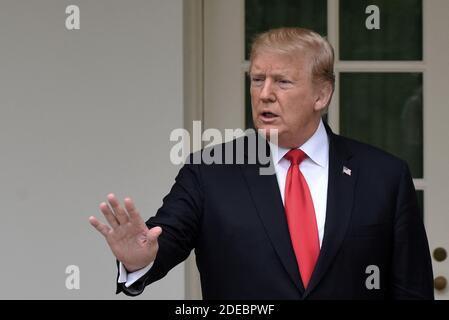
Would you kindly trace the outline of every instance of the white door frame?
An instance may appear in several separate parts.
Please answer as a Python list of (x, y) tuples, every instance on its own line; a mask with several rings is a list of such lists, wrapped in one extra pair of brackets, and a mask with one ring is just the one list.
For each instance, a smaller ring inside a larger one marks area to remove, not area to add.
[[(204, 77), (203, 73), (204, 67), (203, 53), (204, 49), (204, 27), (203, 0), (183, 0), (183, 37), (184, 41), (183, 48), (184, 52), (183, 63), (184, 116), (184, 127), (193, 137), (193, 121), (203, 121), (204, 117)], [(194, 300), (202, 299), (200, 284), (199, 275), (196, 265), (194, 252), (193, 252), (185, 262), (185, 299)], [(196, 144), (191, 144), (194, 149), (193, 152), (198, 151)]]

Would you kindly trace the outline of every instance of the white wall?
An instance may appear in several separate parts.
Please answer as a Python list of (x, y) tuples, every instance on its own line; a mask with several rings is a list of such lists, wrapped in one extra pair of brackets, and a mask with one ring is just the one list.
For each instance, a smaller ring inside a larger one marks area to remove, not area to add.
[[(0, 5), (0, 248), (1, 298), (38, 299), (56, 298), (67, 299), (118, 299), (127, 297), (115, 294), (115, 261), (104, 240), (87, 222), (90, 215), (102, 216), (97, 206), (110, 191), (121, 197), (132, 195), (145, 218), (154, 214), (168, 191), (179, 168), (169, 163), (169, 131), (183, 126), (182, 57), (182, 0), (38, 0), (1, 0)], [(167, 277), (146, 289), (142, 299), (184, 299), (184, 269), (182, 265), (171, 271)], [(81, 30), (69, 31), (65, 28), (65, 7), (70, 4), (79, 5), (81, 13)], [(79, 265), (81, 273), (81, 290), (67, 290), (65, 286), (65, 267), (72, 264)]]

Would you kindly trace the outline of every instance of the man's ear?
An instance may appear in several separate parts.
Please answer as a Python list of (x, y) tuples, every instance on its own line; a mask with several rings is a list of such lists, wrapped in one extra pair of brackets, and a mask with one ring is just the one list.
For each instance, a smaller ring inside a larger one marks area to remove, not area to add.
[(314, 110), (320, 112), (321, 112), (329, 105), (333, 92), (334, 89), (331, 83), (330, 83), (326, 81), (325, 82), (321, 82), (316, 84), (315, 87), (315, 101)]

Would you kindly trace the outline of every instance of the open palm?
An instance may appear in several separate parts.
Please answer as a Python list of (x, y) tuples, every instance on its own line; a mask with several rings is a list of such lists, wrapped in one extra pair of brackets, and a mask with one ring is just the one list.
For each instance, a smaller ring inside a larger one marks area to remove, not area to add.
[(125, 267), (130, 273), (146, 266), (155, 260), (158, 249), (158, 244), (157, 239), (163, 230), (160, 227), (148, 228), (135, 207), (131, 198), (124, 198), (125, 207), (120, 206), (119, 202), (113, 194), (109, 194), (108, 199), (109, 205), (105, 202), (100, 203), (100, 209), (107, 221), (109, 225), (102, 223), (92, 216), (89, 218), (89, 222), (104, 236), (111, 250), (115, 256)]

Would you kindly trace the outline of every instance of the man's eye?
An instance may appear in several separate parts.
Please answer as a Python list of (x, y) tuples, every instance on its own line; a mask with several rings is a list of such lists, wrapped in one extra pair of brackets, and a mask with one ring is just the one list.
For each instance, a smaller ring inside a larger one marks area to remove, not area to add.
[(283, 79), (284, 80), (281, 80), (277, 81), (278, 85), (281, 89), (286, 89), (291, 88), (293, 83), (292, 81)]
[(263, 83), (263, 79), (261, 78), (252, 78), (251, 81), (252, 84), (255, 85), (261, 85)]

